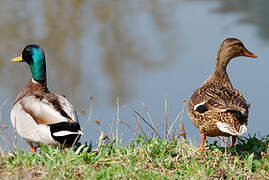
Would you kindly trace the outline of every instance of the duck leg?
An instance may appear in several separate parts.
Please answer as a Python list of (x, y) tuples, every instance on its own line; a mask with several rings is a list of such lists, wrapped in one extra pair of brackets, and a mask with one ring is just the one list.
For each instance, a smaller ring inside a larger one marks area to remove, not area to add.
[(232, 136), (232, 147), (235, 145), (236, 141), (236, 136)]
[(31, 152), (36, 152), (37, 148), (38, 147), (31, 146)]
[(203, 151), (205, 150), (204, 147), (205, 142), (206, 138), (205, 134), (204, 133), (200, 133), (201, 137), (201, 139), (200, 150)]

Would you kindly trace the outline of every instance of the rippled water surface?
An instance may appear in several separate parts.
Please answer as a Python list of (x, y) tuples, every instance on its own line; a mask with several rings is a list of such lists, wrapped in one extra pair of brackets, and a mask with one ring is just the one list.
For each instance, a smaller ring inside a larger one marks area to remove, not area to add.
[[(248, 133), (264, 135), (268, 133), (267, 106), (269, 87), (268, 74), (269, 22), (268, 24), (269, 13), (267, 9), (268, 1), (221, 0), (181, 1), (175, 0), (165, 1), (159, 0), (139, 1), (119, 0), (99, 0), (83, 1), (69, 0), (64, 3), (57, 1), (37, 1), (33, 0), (9, 1), (0, 0), (0, 11), (0, 103), (9, 100), (2, 111), (2, 120), (0, 124), (8, 126), (7, 132), (12, 142), (13, 133), (9, 115), (14, 100), (19, 92), (27, 83), (31, 77), (28, 66), (22, 63), (13, 64), (10, 60), (21, 53), (22, 49), (28, 44), (32, 43), (39, 44), (45, 50), (47, 63), (48, 86), (51, 91), (66, 95), (73, 104), (78, 112), (82, 126), (86, 122), (91, 102), (93, 106), (93, 112), (91, 121), (84, 130), (83, 142), (92, 140), (95, 145), (102, 129), (111, 137), (117, 132), (116, 123), (117, 115), (116, 100), (119, 96), (120, 105), (119, 118), (136, 129), (136, 119), (130, 107), (134, 108), (150, 122), (150, 119), (141, 102), (145, 103), (156, 126), (163, 136), (165, 129), (165, 96), (167, 96), (168, 123), (169, 127), (183, 108), (182, 100), (190, 97), (192, 93), (213, 71), (215, 56), (221, 41), (228, 37), (236, 37), (242, 40), (248, 49), (258, 55), (258, 59), (251, 59), (243, 57), (234, 59), (227, 69), (234, 87), (240, 90), (252, 107), (250, 112)], [(192, 124), (185, 111), (183, 117), (188, 138), (198, 139), (198, 131)], [(133, 132), (120, 122), (118, 131), (121, 139), (126, 143), (133, 138)], [(144, 124), (143, 124), (148, 136), (154, 133)], [(23, 141), (18, 139), (19, 146), (24, 147)], [(100, 121), (100, 127), (93, 122), (96, 120)], [(93, 96), (92, 103), (88, 97)]]

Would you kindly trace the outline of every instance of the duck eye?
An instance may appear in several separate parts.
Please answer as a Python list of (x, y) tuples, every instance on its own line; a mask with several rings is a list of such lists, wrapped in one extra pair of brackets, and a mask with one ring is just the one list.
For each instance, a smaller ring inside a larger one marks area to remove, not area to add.
[(26, 52), (22, 54), (22, 56), (24, 60), (25, 61), (29, 63), (32, 61), (33, 61), (32, 55), (31, 52), (27, 51)]

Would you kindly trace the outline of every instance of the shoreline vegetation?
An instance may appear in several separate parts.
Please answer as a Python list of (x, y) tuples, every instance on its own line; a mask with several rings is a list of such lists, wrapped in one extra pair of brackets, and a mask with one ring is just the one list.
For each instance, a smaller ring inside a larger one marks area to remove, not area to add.
[[(232, 148), (226, 142), (224, 147), (218, 145), (217, 141), (211, 144), (207, 144), (204, 152), (199, 151), (197, 147), (193, 146), (191, 142), (186, 140), (186, 135), (183, 118), (186, 101), (184, 99), (182, 109), (173, 122), (169, 126), (167, 115), (167, 99), (165, 96), (164, 123), (164, 131), (162, 134), (153, 121), (149, 111), (145, 104), (141, 101), (147, 117), (144, 117), (132, 107), (128, 106), (133, 113), (137, 121), (135, 127), (120, 119), (120, 106), (119, 99), (116, 100), (116, 124), (115, 132), (111, 132), (111, 138), (100, 128), (100, 136), (97, 144), (98, 148), (93, 148), (91, 142), (90, 145), (78, 143), (71, 149), (65, 148), (54, 148), (50, 146), (41, 146), (40, 152), (36, 153), (26, 152), (16, 148), (16, 134), (14, 134), (14, 142), (6, 142), (13, 147), (13, 151), (4, 153), (0, 144), (0, 179), (180, 179), (229, 179), (233, 178), (240, 179), (269, 179), (269, 134), (264, 137), (256, 137), (256, 135), (249, 135), (246, 137), (239, 137), (236, 146)], [(127, 128), (134, 134), (131, 143), (123, 146), (119, 138), (119, 123)], [(82, 124), (82, 129), (85, 129), (91, 120), (100, 127), (99, 120), (92, 120), (92, 108), (93, 104), (92, 97), (90, 97), (90, 106), (89, 115), (85, 124)], [(8, 141), (4, 132), (7, 127), (5, 125), (1, 125), (0, 139)], [(152, 131), (150, 137), (148, 132), (143, 128), (146, 124)], [(6, 103), (6, 99), (1, 106), (0, 113)]]

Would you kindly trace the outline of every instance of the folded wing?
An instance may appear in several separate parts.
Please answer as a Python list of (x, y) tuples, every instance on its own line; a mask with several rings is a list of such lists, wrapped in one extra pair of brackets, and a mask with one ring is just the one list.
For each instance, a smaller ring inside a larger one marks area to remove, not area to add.
[(70, 122), (77, 121), (73, 108), (68, 101), (64, 97), (57, 95), (44, 96), (34, 95), (29, 95), (31, 96), (26, 96), (17, 103), (20, 103), (23, 110), (31, 116), (35, 121), (38, 124), (48, 125), (63, 122)]

